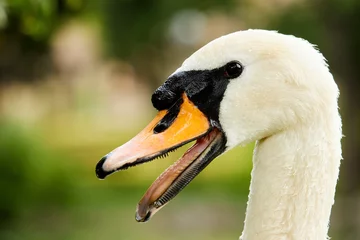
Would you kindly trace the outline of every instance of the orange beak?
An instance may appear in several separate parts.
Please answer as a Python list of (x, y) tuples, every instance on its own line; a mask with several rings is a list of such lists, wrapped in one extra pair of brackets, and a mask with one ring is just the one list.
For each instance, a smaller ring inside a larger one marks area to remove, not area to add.
[(212, 126), (208, 118), (183, 94), (182, 98), (169, 109), (160, 111), (153, 121), (146, 127), (141, 132), (128, 142), (112, 151), (100, 160), (96, 167), (96, 173), (99, 178), (103, 179), (108, 175), (116, 171), (125, 169), (132, 166), (149, 161), (187, 143), (196, 139), (196, 143), (189, 149), (185, 153), (180, 159), (162, 173), (150, 187), (139, 202), (136, 213), (136, 221), (143, 222), (149, 220), (151, 216), (164, 206), (174, 197), (204, 169), (211, 161), (225, 150), (226, 140), (225, 136), (218, 126)]
[(96, 167), (96, 173), (98, 177), (102, 179), (113, 172), (127, 168), (145, 162), (149, 161), (163, 154), (181, 146), (207, 133), (210, 129), (210, 125), (207, 118), (188, 98), (184, 93), (182, 99), (182, 103), (176, 117), (168, 127), (161, 132), (157, 133), (156, 131), (160, 126), (161, 122), (172, 110), (172, 108), (160, 111), (154, 119), (137, 135), (132, 139), (123, 145), (115, 149), (100, 160)]

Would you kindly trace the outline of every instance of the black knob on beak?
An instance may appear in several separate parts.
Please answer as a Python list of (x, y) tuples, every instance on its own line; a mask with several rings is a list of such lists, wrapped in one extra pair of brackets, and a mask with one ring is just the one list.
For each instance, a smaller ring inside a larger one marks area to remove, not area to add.
[(163, 85), (164, 86), (160, 86), (153, 94), (151, 100), (153, 105), (156, 109), (160, 111), (160, 110), (169, 109), (175, 102), (179, 97), (172, 91), (168, 89)]

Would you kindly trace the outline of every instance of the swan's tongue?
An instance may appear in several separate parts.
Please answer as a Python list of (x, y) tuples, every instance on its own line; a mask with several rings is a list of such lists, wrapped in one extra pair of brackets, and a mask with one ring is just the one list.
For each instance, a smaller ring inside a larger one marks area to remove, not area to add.
[(197, 176), (212, 160), (223, 152), (225, 148), (225, 138), (222, 132), (215, 128), (208, 133), (208, 134), (203, 137), (199, 138), (193, 146), (185, 152), (183, 156), (159, 176), (150, 187), (140, 201), (137, 208), (136, 215), (136, 220), (140, 222), (145, 222), (156, 212), (173, 198)]

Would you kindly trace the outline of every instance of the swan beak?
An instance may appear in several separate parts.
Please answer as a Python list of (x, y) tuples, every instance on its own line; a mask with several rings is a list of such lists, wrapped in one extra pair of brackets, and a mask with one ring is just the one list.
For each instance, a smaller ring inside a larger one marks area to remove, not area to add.
[(204, 135), (210, 131), (211, 127), (208, 119), (188, 98), (184, 93), (182, 98), (168, 110), (159, 111), (157, 115), (142, 131), (129, 141), (123, 145), (115, 149), (100, 160), (96, 167), (96, 174), (98, 178), (103, 179), (108, 175), (114, 172), (121, 170), (149, 161)]
[(100, 160), (96, 167), (96, 174), (98, 178), (103, 179), (108, 175), (116, 171), (123, 170), (162, 156), (175, 149), (191, 141), (196, 140), (195, 144), (189, 149), (185, 153), (182, 157), (167, 169), (158, 177), (146, 192), (138, 204), (135, 217), (138, 222), (145, 222), (173, 198), (188, 184), (215, 158), (225, 151), (226, 140), (225, 136), (218, 124), (214, 121), (210, 120), (190, 101), (185, 93), (170, 109), (160, 111), (155, 118), (148, 126), (132, 139), (128, 142), (112, 151)]

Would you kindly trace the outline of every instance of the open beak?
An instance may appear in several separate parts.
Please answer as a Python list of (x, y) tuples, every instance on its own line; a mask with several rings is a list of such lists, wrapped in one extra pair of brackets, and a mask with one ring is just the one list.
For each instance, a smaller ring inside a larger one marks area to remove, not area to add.
[(170, 109), (160, 111), (154, 119), (137, 135), (132, 139), (123, 145), (115, 149), (100, 160), (96, 167), (96, 175), (101, 179), (114, 172), (146, 162), (166, 154), (171, 151), (193, 140), (197, 140), (195, 144), (189, 149), (185, 153), (180, 159), (162, 173), (149, 188), (139, 203), (136, 212), (136, 220), (140, 222), (146, 221), (157, 211), (173, 198), (215, 158), (225, 150), (226, 139), (222, 131), (217, 127), (190, 101), (185, 93)]

